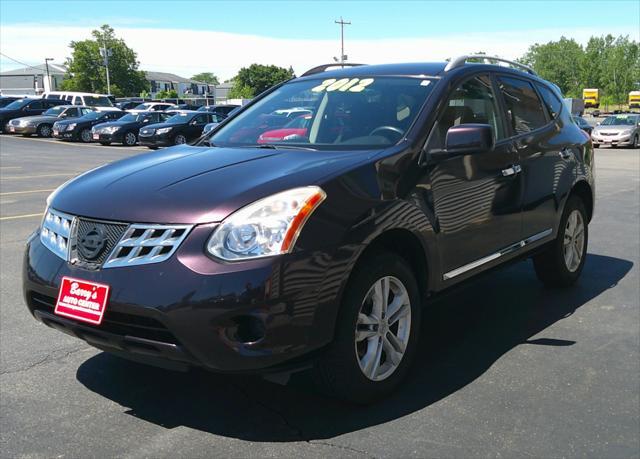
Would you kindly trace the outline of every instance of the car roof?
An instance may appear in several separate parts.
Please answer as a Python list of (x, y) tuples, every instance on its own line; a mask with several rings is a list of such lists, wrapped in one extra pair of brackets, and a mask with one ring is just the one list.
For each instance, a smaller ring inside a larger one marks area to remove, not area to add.
[(379, 76), (435, 76), (440, 75), (443, 71), (448, 62), (434, 62), (432, 63), (403, 63), (389, 64), (361, 65), (335, 69), (300, 77), (299, 79), (346, 77)]

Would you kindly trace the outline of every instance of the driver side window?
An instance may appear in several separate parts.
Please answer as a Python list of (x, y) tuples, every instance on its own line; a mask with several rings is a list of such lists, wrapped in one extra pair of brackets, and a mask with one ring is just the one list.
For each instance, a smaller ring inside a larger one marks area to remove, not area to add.
[(448, 129), (454, 126), (473, 123), (488, 124), (493, 128), (494, 140), (499, 140), (504, 138), (503, 126), (499, 116), (495, 95), (492, 88), (491, 79), (488, 75), (481, 75), (470, 79), (464, 82), (451, 93), (444, 109), (440, 114), (431, 132), (428, 142), (428, 150), (441, 150), (445, 148), (445, 142)]

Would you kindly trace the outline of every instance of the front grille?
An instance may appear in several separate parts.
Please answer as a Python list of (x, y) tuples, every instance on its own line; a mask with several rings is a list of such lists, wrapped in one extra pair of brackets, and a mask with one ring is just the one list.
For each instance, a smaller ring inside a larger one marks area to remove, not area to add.
[[(177, 339), (161, 322), (149, 317), (111, 311), (107, 307), (101, 325), (93, 325), (82, 323), (81, 325), (99, 329), (106, 332), (122, 336), (129, 336), (167, 343), (181, 345)], [(54, 314), (55, 304), (55, 299), (51, 297), (34, 292), (31, 292), (29, 296), (31, 305), (34, 309)]]
[[(72, 248), (71, 258), (80, 260), (81, 262), (101, 265), (105, 261), (124, 233), (129, 225), (125, 224), (107, 223), (101, 221), (79, 218), (77, 225), (75, 244)], [(104, 247), (99, 251), (95, 257), (88, 257), (88, 252), (81, 247), (83, 239), (92, 231), (97, 231), (104, 235)]]
[(619, 134), (617, 133), (613, 133), (609, 132), (605, 133), (606, 132), (601, 132), (598, 134), (605, 136), (615, 136)]

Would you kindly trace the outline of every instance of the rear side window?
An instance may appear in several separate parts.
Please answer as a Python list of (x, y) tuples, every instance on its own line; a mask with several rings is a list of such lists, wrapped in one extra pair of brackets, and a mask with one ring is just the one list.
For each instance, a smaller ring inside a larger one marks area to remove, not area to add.
[(563, 103), (550, 89), (543, 85), (536, 85), (542, 97), (549, 112), (554, 120), (558, 116), (561, 110)]
[(29, 104), (28, 108), (31, 109), (42, 109), (44, 108), (44, 104), (43, 101), (39, 100), (37, 101), (35, 101)]
[(507, 120), (516, 135), (530, 132), (544, 126), (547, 122), (542, 104), (535, 91), (531, 83), (519, 79), (500, 76), (498, 80), (499, 87), (504, 101), (507, 113)]

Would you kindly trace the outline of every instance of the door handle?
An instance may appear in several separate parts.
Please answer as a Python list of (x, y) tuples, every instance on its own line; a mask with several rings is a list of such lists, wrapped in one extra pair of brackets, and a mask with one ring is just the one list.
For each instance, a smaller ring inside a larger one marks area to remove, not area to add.
[(567, 148), (562, 148), (564, 149), (560, 150), (559, 155), (562, 159), (570, 159), (572, 155), (572, 153), (571, 149)]
[(502, 170), (502, 175), (505, 177), (514, 176), (520, 173), (522, 169), (520, 165), (514, 165), (510, 167)]

